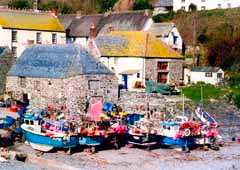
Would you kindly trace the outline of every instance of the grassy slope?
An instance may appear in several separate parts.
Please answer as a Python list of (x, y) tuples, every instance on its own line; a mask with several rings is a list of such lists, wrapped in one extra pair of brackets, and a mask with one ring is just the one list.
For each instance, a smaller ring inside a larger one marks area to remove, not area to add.
[(193, 34), (193, 25), (194, 17), (196, 14), (197, 22), (196, 26), (197, 34), (197, 35), (202, 34), (200, 33), (206, 32), (206, 34), (210, 39), (215, 37), (211, 36), (217, 32), (223, 33), (226, 31), (228, 34), (229, 32), (226, 27), (226, 25), (228, 25), (232, 26), (234, 30), (233, 33), (240, 33), (240, 8), (235, 8), (237, 9), (229, 9), (225, 10), (221, 9), (207, 11), (203, 11), (187, 13), (180, 13), (175, 16), (173, 20), (177, 26), (183, 38), (187, 44), (192, 44)]
[[(204, 84), (203, 87), (203, 98), (205, 101), (205, 102), (210, 99), (216, 99), (220, 98), (223, 94), (224, 90), (220, 88), (212, 86), (213, 85), (208, 85)], [(198, 85), (189, 86), (191, 87), (186, 87), (182, 89), (184, 95), (192, 100), (196, 103), (200, 102), (201, 100), (201, 88), (200, 84), (196, 84)]]

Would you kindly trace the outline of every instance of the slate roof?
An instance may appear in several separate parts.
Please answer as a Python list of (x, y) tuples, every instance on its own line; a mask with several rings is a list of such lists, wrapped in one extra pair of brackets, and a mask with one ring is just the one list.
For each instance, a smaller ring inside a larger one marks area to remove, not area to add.
[[(84, 37), (88, 36), (90, 28), (90, 27), (93, 23), (97, 29), (97, 33), (102, 34), (108, 32), (109, 27), (111, 27), (116, 31), (127, 31), (129, 30), (134, 31), (138, 31), (143, 29), (146, 22), (149, 18), (149, 16), (145, 15), (145, 11), (138, 11), (136, 12), (119, 12), (106, 14), (86, 15), (76, 17), (72, 20), (70, 25), (66, 28), (70, 29), (70, 36), (77, 37)], [(63, 19), (61, 19), (63, 25), (65, 23)]]
[(93, 23), (96, 27), (98, 25), (101, 20), (103, 16), (104, 15), (98, 14), (96, 15), (88, 15), (73, 19), (71, 23), (68, 28), (69, 30), (70, 28), (70, 36), (77, 37), (82, 37), (80, 36), (88, 37), (90, 28), (92, 25)]
[(27, 48), (23, 53), (17, 60), (15, 65), (11, 69), (8, 74), (10, 76), (36, 77), (39, 78), (65, 78), (74, 76), (78, 75), (93, 74), (114, 74), (99, 61), (92, 57), (88, 51), (84, 48), (77, 45), (71, 44), (65, 45), (38, 45)]
[(62, 24), (65, 29), (67, 29), (73, 20), (77, 15), (73, 14), (68, 14), (70, 15), (59, 15), (58, 18), (61, 24)]
[(175, 25), (173, 24), (175, 23), (170, 23), (171, 22), (167, 23), (153, 23), (150, 28), (149, 31), (155, 35), (158, 36), (168, 36), (171, 31)]
[(173, 5), (173, 0), (156, 0), (152, 2), (152, 6), (155, 8), (160, 7), (172, 7)]
[(136, 12), (129, 12), (113, 13), (109, 15), (104, 17), (101, 21), (97, 27), (100, 34), (103, 34), (108, 32), (109, 27), (111, 27), (115, 30), (113, 31), (139, 31), (143, 29), (146, 22), (149, 18), (150, 17), (145, 14), (145, 11), (140, 11)]
[(4, 10), (0, 9), (0, 25), (4, 28), (22, 29), (25, 30), (35, 30), (52, 31), (63, 32), (64, 30), (63, 26), (60, 23), (58, 19), (50, 13), (41, 13), (22, 11)]
[(195, 67), (190, 71), (195, 72), (217, 72), (222, 68), (218, 67)]
[(182, 56), (164, 43), (158, 39), (150, 33), (142, 31), (114, 31), (112, 32), (104, 35), (100, 35), (96, 37), (95, 42), (101, 54), (101, 56), (110, 57), (135, 57), (156, 58), (182, 58)]

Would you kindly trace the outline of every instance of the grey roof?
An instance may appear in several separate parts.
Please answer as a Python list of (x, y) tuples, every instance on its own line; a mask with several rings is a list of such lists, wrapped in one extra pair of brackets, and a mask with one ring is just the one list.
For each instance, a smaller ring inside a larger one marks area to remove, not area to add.
[(152, 6), (155, 8), (160, 7), (172, 7), (173, 5), (173, 0), (156, 0), (152, 2)]
[(192, 70), (190, 71), (195, 72), (217, 72), (222, 68), (218, 67), (214, 67), (208, 66), (210, 67), (196, 67), (192, 68)]
[[(75, 17), (71, 22), (67, 28), (70, 29), (70, 36), (77, 37), (86, 37), (88, 36), (91, 25), (94, 24), (97, 29), (97, 33), (105, 33), (109, 31), (109, 27), (112, 27), (114, 31), (134, 31), (141, 30), (143, 29), (146, 22), (149, 18), (150, 17), (145, 14), (145, 11), (139, 11), (135, 12), (120, 12), (106, 14), (102, 15), (103, 14), (88, 15), (84, 15), (80, 17)], [(60, 19), (60, 21), (62, 21), (63, 22), (64, 21)]]
[(77, 15), (71, 14), (69, 15), (59, 15), (58, 18), (60, 22), (64, 27), (66, 29), (67, 29), (73, 20), (76, 16)]
[(93, 23), (96, 27), (98, 25), (103, 16), (104, 15), (98, 14), (96, 15), (88, 15), (80, 17), (74, 18), (68, 28), (69, 30), (70, 28), (70, 36), (77, 37), (81, 36), (88, 37), (90, 28)]
[(93, 74), (114, 74), (99, 61), (93, 57), (85, 48), (72, 44), (64, 45), (38, 45), (27, 48), (23, 53), (18, 59), (16, 63), (11, 69), (8, 74), (10, 76), (36, 77), (41, 78), (65, 78), (74, 76), (78, 75)]
[(145, 14), (145, 11), (140, 11), (136, 12), (129, 12), (113, 13), (108, 15), (103, 18), (97, 27), (100, 34), (107, 33), (110, 26), (111, 27), (112, 27), (114, 31), (138, 31), (143, 29), (144, 27), (144, 26), (149, 18), (150, 17)]
[(153, 23), (149, 30), (151, 32), (157, 36), (168, 36), (171, 31), (173, 28), (174, 27), (175, 27), (174, 23), (170, 23), (172, 22), (168, 23)]

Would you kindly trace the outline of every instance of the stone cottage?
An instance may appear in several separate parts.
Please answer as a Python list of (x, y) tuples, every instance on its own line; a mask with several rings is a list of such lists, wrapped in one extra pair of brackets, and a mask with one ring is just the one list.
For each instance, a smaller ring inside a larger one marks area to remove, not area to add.
[(146, 79), (154, 81), (158, 83), (177, 84), (181, 83), (183, 75), (182, 67), (183, 61), (183, 57), (179, 53), (172, 49), (167, 45), (150, 33), (143, 31), (113, 31), (108, 34), (99, 35), (94, 39), (89, 39), (89, 48), (94, 55), (100, 58), (103, 63), (117, 75), (120, 84), (123, 84), (124, 88), (131, 90), (144, 87)]
[(42, 108), (48, 105), (63, 104), (72, 112), (84, 112), (86, 105), (86, 99), (90, 99), (90, 103), (101, 100), (104, 101), (110, 101), (115, 102), (117, 99), (118, 88), (117, 77), (105, 66), (99, 61), (91, 56), (89, 52), (84, 48), (76, 45), (71, 44), (69, 45), (40, 45), (27, 48), (16, 62), (16, 63), (10, 70), (8, 74), (6, 88), (8, 92), (12, 92), (13, 98), (23, 100), (27, 98), (30, 100), (30, 104), (34, 107), (38, 107)]

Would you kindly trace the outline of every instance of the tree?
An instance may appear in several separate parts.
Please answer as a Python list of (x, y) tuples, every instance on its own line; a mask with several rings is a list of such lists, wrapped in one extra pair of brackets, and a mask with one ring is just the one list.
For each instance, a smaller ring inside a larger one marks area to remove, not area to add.
[(134, 10), (138, 10), (151, 9), (152, 8), (150, 4), (149, 5), (149, 0), (137, 0), (134, 2), (133, 9)]
[(8, 5), (9, 8), (18, 9), (28, 9), (33, 8), (33, 4), (32, 0), (13, 0), (9, 2)]
[(107, 11), (111, 9), (115, 4), (118, 0), (97, 0), (97, 6), (98, 12), (102, 13)]

